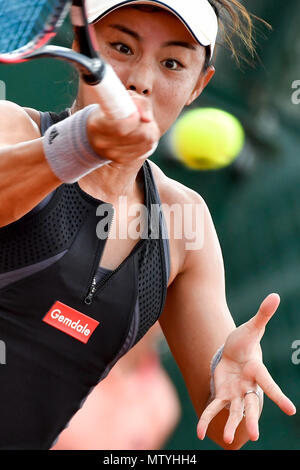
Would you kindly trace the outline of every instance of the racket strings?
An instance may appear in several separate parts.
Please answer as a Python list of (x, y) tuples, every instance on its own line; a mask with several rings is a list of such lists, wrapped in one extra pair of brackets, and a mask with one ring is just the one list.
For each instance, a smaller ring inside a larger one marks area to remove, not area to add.
[(46, 34), (52, 30), (66, 2), (61, 0), (0, 0), (0, 54), (9, 53), (26, 47), (30, 47), (30, 44)]

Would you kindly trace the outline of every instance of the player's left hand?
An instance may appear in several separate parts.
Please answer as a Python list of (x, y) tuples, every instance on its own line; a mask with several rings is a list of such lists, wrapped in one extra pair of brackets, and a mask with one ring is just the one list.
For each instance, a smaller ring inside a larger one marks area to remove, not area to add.
[[(250, 440), (254, 441), (258, 439), (259, 435), (258, 423), (262, 408), (263, 396), (263, 390), (269, 398), (275, 402), (282, 411), (288, 415), (297, 413), (294, 405), (274, 381), (262, 361), (260, 343), (267, 324), (278, 308), (281, 298), (276, 294), (269, 294), (261, 304), (257, 314), (248, 321), (237, 328), (229, 335), (225, 343), (222, 358), (215, 370), (214, 376), (215, 390), (215, 397), (203, 412), (198, 423), (197, 432), (199, 438), (203, 439), (206, 433), (207, 428), (212, 419), (225, 407), (229, 407), (229, 416), (225, 426), (223, 438), (226, 444), (232, 443), (238, 426), (242, 419), (246, 419), (246, 427)], [(246, 393), (253, 390), (259, 394), (259, 398), (256, 393)]]

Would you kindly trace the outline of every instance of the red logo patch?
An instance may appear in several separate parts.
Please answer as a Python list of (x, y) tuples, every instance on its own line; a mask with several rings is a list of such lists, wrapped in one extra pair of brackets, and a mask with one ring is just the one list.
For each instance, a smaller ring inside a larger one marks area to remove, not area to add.
[(91, 336), (94, 331), (99, 324), (99, 322), (76, 310), (58, 301), (57, 300), (43, 319), (43, 321), (82, 342), (87, 343)]

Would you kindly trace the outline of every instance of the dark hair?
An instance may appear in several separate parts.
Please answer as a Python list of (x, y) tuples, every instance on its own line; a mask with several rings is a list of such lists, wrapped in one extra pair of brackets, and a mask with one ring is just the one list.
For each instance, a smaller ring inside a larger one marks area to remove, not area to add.
[[(249, 64), (251, 62), (236, 47), (234, 43), (235, 37), (245, 46), (252, 59), (257, 56), (256, 49), (255, 30), (253, 20), (257, 20), (264, 24), (267, 28), (272, 28), (267, 22), (251, 13), (237, 0), (209, 0), (209, 2), (213, 8), (217, 16), (219, 24), (220, 32), (222, 38), (218, 45), (224, 44), (226, 48), (230, 51), (238, 64), (240, 64), (240, 58)], [(155, 6), (145, 5), (136, 5), (131, 7), (142, 11), (153, 12), (157, 11), (161, 8)], [(206, 55), (203, 70), (205, 71), (211, 64), (209, 47), (206, 47)]]
[(256, 32), (256, 28), (254, 25), (254, 20), (259, 22), (269, 29), (273, 28), (264, 20), (251, 13), (237, 0), (208, 0), (214, 9), (218, 18), (219, 26), (221, 35), (223, 36), (221, 42), (232, 54), (238, 65), (240, 65), (240, 58), (251, 66), (251, 61), (236, 47), (234, 43), (236, 39), (242, 44), (252, 59), (257, 56), (256, 47), (256, 40), (255, 36)]

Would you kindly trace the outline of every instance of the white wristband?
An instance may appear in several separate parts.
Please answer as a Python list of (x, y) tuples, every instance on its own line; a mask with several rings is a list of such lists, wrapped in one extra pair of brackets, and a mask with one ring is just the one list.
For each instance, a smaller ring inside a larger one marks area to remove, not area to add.
[(89, 142), (86, 128), (87, 120), (91, 112), (99, 106), (97, 104), (93, 104), (86, 107), (67, 118), (51, 126), (46, 132), (43, 139), (43, 144), (45, 156), (52, 170), (60, 180), (66, 183), (73, 183), (97, 168), (98, 168), (111, 162), (99, 156), (93, 149)]

